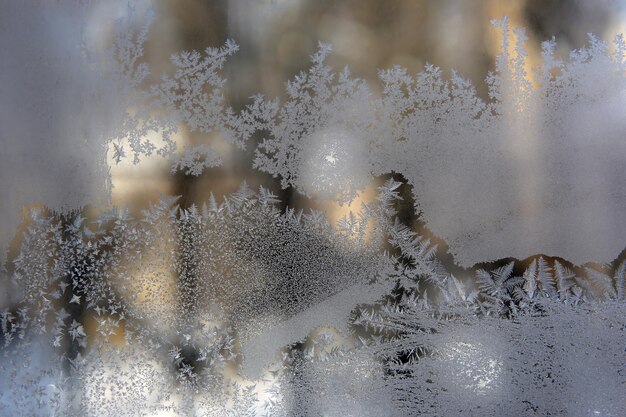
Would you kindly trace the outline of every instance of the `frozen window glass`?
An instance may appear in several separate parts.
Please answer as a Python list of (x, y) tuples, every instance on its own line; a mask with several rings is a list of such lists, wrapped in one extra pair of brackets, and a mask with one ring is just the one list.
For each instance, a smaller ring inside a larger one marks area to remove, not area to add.
[(345, 416), (626, 415), (626, 238), (626, 40), (626, 8), (621, 2), (497, 1), (218, 0), (66, 1), (5, 1), (0, 14), (0, 416)]

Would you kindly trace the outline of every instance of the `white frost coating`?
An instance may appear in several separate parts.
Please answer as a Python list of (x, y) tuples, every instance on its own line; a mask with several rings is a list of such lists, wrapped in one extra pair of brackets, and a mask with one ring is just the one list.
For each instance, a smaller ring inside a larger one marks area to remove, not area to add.
[[(488, 77), (491, 93), (497, 100), (494, 106), (496, 116), (479, 129), (476, 151), (482, 152), (475, 161), (462, 154), (447, 158), (434, 158), (444, 161), (444, 166), (456, 172), (455, 181), (462, 177), (462, 186), (440, 182), (434, 177), (419, 175), (415, 169), (407, 176), (423, 177), (427, 183), (421, 198), (419, 187), (415, 190), (432, 230), (446, 239), (461, 265), (468, 266), (477, 262), (511, 256), (521, 259), (537, 253), (560, 256), (579, 264), (591, 261), (610, 262), (624, 249), (626, 232), (626, 140), (626, 81), (625, 48), (621, 37), (616, 38), (614, 54), (607, 52), (608, 45), (592, 37), (586, 49), (573, 52), (568, 63), (557, 62), (553, 56), (554, 42), (543, 44), (543, 66), (537, 75), (541, 87), (533, 88), (525, 78), (524, 66), (523, 32), (517, 32), (516, 54), (504, 54), (498, 58), (496, 75)], [(450, 186), (459, 191), (455, 201), (452, 194), (448, 200), (433, 189), (446, 189)], [(461, 200), (464, 204), (453, 204), (448, 216), (441, 216), (437, 210), (452, 202)], [(502, 26), (505, 47), (510, 35), (504, 19)], [(496, 153), (490, 158), (485, 152), (492, 149)], [(458, 225), (458, 218), (467, 223)], [(551, 71), (557, 71), (557, 76), (551, 76)], [(474, 135), (463, 140), (474, 140)]]
[(318, 303), (305, 311), (272, 327), (258, 336), (242, 342), (242, 352), (243, 356), (242, 373), (255, 379), (260, 379), (263, 368), (269, 364), (280, 348), (295, 342), (304, 340), (309, 334), (311, 330), (321, 326), (332, 326), (339, 330), (347, 331), (348, 319), (351, 311), (359, 304), (372, 304), (380, 299), (391, 290), (392, 286), (388, 283), (367, 285), (355, 285)]
[[(253, 193), (246, 185), (218, 205), (213, 197), (205, 207), (178, 208), (167, 196), (135, 220), (126, 211), (106, 213), (91, 223), (78, 213), (69, 216), (34, 210), (11, 269), (17, 302), (0, 312), (0, 415), (189, 415), (210, 416), (295, 415), (596, 415), (626, 415), (624, 361), (626, 261), (587, 271), (581, 278), (561, 262), (538, 257), (517, 277), (514, 262), (489, 271), (476, 270), (476, 286), (456, 279), (435, 258), (436, 248), (395, 219), (400, 183), (391, 180), (380, 188), (376, 201), (332, 227), (323, 214), (277, 210), (277, 198), (265, 188)], [(256, 96), (252, 104), (238, 115), (224, 103), (218, 69), (238, 47), (230, 40), (223, 47), (172, 55), (176, 72), (145, 91), (137, 91), (148, 70), (139, 61), (145, 29), (137, 33), (121, 22), (113, 50), (98, 56), (82, 45), (86, 7), (63, 7), (63, 3), (15, 2), (2, 10), (0, 45), (0, 135), (7, 151), (0, 154), (0, 187), (13, 193), (3, 200), (0, 247), (5, 245), (22, 204), (40, 201), (61, 212), (108, 198), (107, 144), (113, 143), (114, 159), (122, 158), (127, 144), (135, 156), (174, 153), (171, 135), (181, 123), (201, 133), (218, 132), (237, 147), (258, 130), (269, 136), (257, 149), (256, 165), (309, 195), (347, 201), (375, 175), (401, 171), (412, 185), (430, 228), (445, 238), (463, 266), (481, 260), (543, 252), (574, 260), (608, 260), (624, 245), (624, 42), (617, 37), (615, 54), (595, 38), (563, 64), (553, 59), (553, 43), (544, 44), (544, 63), (534, 88), (523, 73), (524, 53), (521, 43), (498, 59), (496, 73), (486, 78), (493, 101), (481, 102), (468, 82), (455, 75), (447, 82), (433, 65), (413, 78), (400, 67), (381, 72), (383, 95), (375, 99), (366, 84), (343, 71), (336, 80), (324, 60), (330, 50), (323, 44), (313, 58), (313, 68), (288, 84), (289, 101), (282, 107)], [(253, 384), (229, 379), (228, 367), (256, 377), (279, 348), (310, 337), (305, 344), (285, 350), (277, 370), (267, 372), (278, 393), (260, 399)], [(185, 150), (173, 167), (195, 176), (219, 161), (209, 144)], [(309, 332), (315, 327), (330, 325), (356, 332), (349, 347), (335, 349)], [(145, 137), (150, 131), (162, 134), (166, 146), (159, 149)], [(503, 19), (504, 51), (508, 51), (509, 31)], [(14, 193), (14, 177), (23, 187)]]
[[(107, 156), (110, 141), (127, 137), (135, 154), (149, 154), (157, 150), (154, 146), (140, 141), (150, 130), (161, 130), (167, 135), (166, 123), (154, 120), (141, 121), (130, 114), (129, 109), (140, 102), (136, 88), (148, 73), (146, 66), (138, 64), (151, 16), (128, 10), (128, 15), (120, 19), (110, 31), (114, 40), (112, 48), (104, 48), (90, 19), (98, 19), (95, 1), (77, 2), (36, 2), (32, 1), (10, 2), (4, 5), (0, 19), (2, 34), (0, 39), (0, 138), (3, 147), (0, 156), (0, 187), (6, 194), (0, 202), (0, 262), (4, 260), (5, 251), (22, 219), (21, 210), (24, 205), (41, 204), (61, 213), (77, 210), (88, 204), (105, 205), (109, 203), (111, 186)], [(116, 148), (115, 159), (123, 157), (123, 148)]]
[[(141, 322), (148, 332), (193, 334), (200, 318), (215, 322), (227, 320), (239, 336), (248, 365), (243, 369), (256, 375), (280, 347), (302, 340), (315, 327), (329, 324), (343, 329), (350, 311), (359, 303), (372, 303), (390, 290), (393, 282), (386, 279), (385, 267), (392, 265), (392, 260), (380, 253), (379, 247), (385, 225), (394, 212), (388, 206), (397, 196), (393, 189), (399, 185), (391, 183), (388, 193), (357, 216), (347, 219), (335, 230), (321, 213), (280, 213), (275, 207), (277, 197), (263, 188), (256, 194), (244, 183), (238, 192), (228, 197), (220, 206), (212, 199), (201, 209), (180, 210), (174, 204), (176, 198), (165, 198), (145, 212), (141, 219), (135, 220), (123, 212), (118, 215), (106, 213), (91, 227), (79, 216), (67, 226), (59, 226), (55, 218), (34, 214), (32, 226), (25, 235), (21, 256), (15, 260), (16, 279), (33, 305), (41, 302), (40, 293), (50, 286), (58, 287), (69, 276), (75, 288), (87, 286), (75, 295), (84, 303), (114, 305), (117, 313), (134, 322)], [(368, 222), (380, 229), (366, 238), (365, 232)], [(368, 284), (377, 279), (383, 280), (378, 284)]]
[(80, 400), (80, 409), (74, 412), (82, 412), (87, 416), (105, 416), (109, 417), (120, 416), (152, 416), (165, 411), (175, 403), (171, 397), (171, 393), (162, 388), (172, 383), (166, 364), (155, 359), (148, 350), (142, 349), (138, 346), (128, 346), (122, 349), (115, 347), (98, 346), (92, 349), (79, 366), (76, 378), (80, 383), (80, 389), (78, 393)]
[(394, 393), (384, 382), (385, 376), (375, 357), (366, 351), (355, 351), (346, 356), (340, 355), (322, 355), (320, 359), (296, 361), (292, 366), (292, 374), (285, 373), (280, 380), (283, 386), (280, 404), (267, 415), (290, 416), (296, 415), (309, 416), (376, 417), (401, 416), (390, 401)]
[(453, 416), (524, 415), (621, 416), (626, 410), (626, 400), (623, 395), (626, 378), (623, 374), (624, 346), (624, 323), (617, 317), (624, 317), (624, 305), (612, 303), (572, 307), (546, 300), (543, 304), (545, 314), (522, 315), (513, 320), (506, 320), (486, 318), (480, 319), (465, 315), (435, 324), (428, 320), (436, 311), (411, 312), (403, 323), (401, 313), (389, 321), (409, 330), (425, 323), (436, 329), (436, 333), (419, 332), (397, 341), (391, 341), (372, 348), (386, 355), (427, 346), (433, 353), (412, 363), (389, 365), (396, 374), (386, 382), (396, 390), (393, 402), (403, 411), (398, 415), (438, 415)]
[[(35, 417), (44, 417), (57, 414), (66, 399), (62, 370), (55, 362), (49, 359), (54, 355), (53, 347), (40, 337), (26, 337), (23, 346), (9, 356), (4, 356), (0, 350), (0, 411), (4, 415), (27, 415)], [(33, 392), (38, 392), (34, 397)]]
[[(259, 146), (255, 163), (260, 169), (281, 177), (283, 186), (291, 185), (310, 195), (310, 183), (318, 182), (313, 164), (323, 171), (329, 188), (341, 187), (340, 199), (349, 199), (370, 176), (393, 172), (402, 173), (413, 187), (418, 209), (422, 211), (428, 227), (447, 242), (458, 263), (466, 267), (476, 263), (509, 257), (524, 258), (539, 253), (563, 257), (579, 265), (589, 261), (610, 262), (624, 249), (626, 232), (626, 116), (626, 47), (620, 35), (615, 40), (614, 52), (603, 41), (591, 36), (588, 47), (572, 52), (568, 61), (559, 61), (554, 57), (555, 41), (543, 43), (543, 63), (534, 76), (539, 86), (534, 87), (524, 69), (526, 62), (523, 31), (517, 29), (514, 52), (509, 52), (512, 35), (507, 20), (495, 23), (503, 32), (503, 53), (497, 58), (496, 72), (486, 78), (491, 100), (486, 102), (479, 98), (470, 83), (454, 73), (449, 81), (443, 78), (439, 69), (429, 64), (419, 75), (411, 76), (399, 67), (380, 72), (383, 90), (382, 97), (375, 97), (364, 81), (350, 78), (346, 70), (337, 77), (323, 61), (330, 50), (325, 45), (312, 57), (313, 67), (288, 84), (289, 100), (278, 111), (279, 119), (269, 123), (269, 137)], [(364, 177), (346, 176), (346, 165), (334, 165), (326, 158), (303, 159), (315, 148), (327, 149), (327, 131), (338, 126), (348, 132), (335, 138), (346, 140), (338, 149), (356, 149), (357, 153), (367, 153), (350, 173)], [(355, 136), (360, 140), (360, 146), (353, 146)]]
[(0, 140), (2, 144), (0, 155), (0, 188), (5, 193), (0, 202), (0, 263), (4, 260), (5, 250), (22, 220), (21, 209), (23, 205), (43, 202), (53, 209), (62, 211), (76, 209), (88, 203), (107, 203), (109, 196), (108, 171), (105, 162), (106, 149), (104, 141), (112, 126), (122, 122), (112, 110), (117, 103), (111, 95), (112, 91), (93, 67), (81, 43), (85, 9), (80, 7), (62, 7), (51, 2), (38, 2), (36, 7), (25, 7), (23, 2), (6, 2), (0, 14), (0, 89)]
[(322, 199), (328, 199), (339, 198), (356, 189), (362, 189), (367, 185), (364, 180), (369, 176), (365, 162), (368, 157), (366, 147), (358, 136), (346, 129), (338, 126), (331, 126), (318, 132), (307, 139), (302, 151), (302, 161), (300, 171), (302, 178), (301, 182), (303, 190), (309, 195), (313, 195)]
[[(623, 263), (616, 267), (614, 279), (600, 271), (588, 271), (587, 279), (578, 277), (556, 260), (552, 266), (542, 258), (532, 262), (521, 277), (513, 275), (513, 263), (489, 272), (477, 270), (479, 292), (468, 298), (464, 286), (451, 277), (434, 285), (444, 294), (444, 301), (436, 305), (430, 303), (426, 296), (405, 298), (371, 313), (362, 313), (356, 322), (376, 332), (368, 348), (384, 360), (388, 377), (384, 383), (394, 390), (393, 402), (400, 411), (398, 415), (444, 415), (449, 416), (518, 415), (594, 415), (621, 416), (626, 410), (626, 400), (623, 395), (625, 346), (625, 304), (617, 300), (613, 288), (622, 284), (624, 270)], [(609, 300), (605, 303), (584, 301)]]
[[(226, 58), (237, 50), (237, 45), (229, 39), (222, 48), (208, 48), (203, 52), (183, 52), (172, 55), (171, 61), (176, 70), (172, 75), (164, 74), (158, 83), (144, 86), (150, 69), (143, 60), (143, 47), (152, 18), (152, 10), (143, 3), (121, 7), (119, 2), (106, 3), (95, 0), (39, 2), (29, 0), (10, 2), (3, 6), (0, 21), (2, 32), (0, 40), (0, 138), (2, 145), (0, 156), (0, 188), (7, 193), (0, 203), (0, 264), (4, 263), (6, 249), (21, 221), (22, 206), (39, 203), (59, 212), (75, 211), (88, 204), (106, 205), (110, 198), (110, 178), (106, 152), (112, 151), (112, 159), (119, 163), (129, 148), (135, 164), (141, 157), (157, 153), (162, 156), (174, 156), (177, 148), (172, 136), (182, 124), (193, 132), (210, 133), (219, 132), (227, 142), (241, 148), (257, 124), (244, 122), (248, 111), (237, 114), (224, 104), (221, 88), (225, 81), (218, 74)], [(184, 170), (186, 174), (199, 175), (204, 169), (221, 164), (218, 153), (208, 144), (182, 151), (173, 161), (172, 171)], [(154, 144), (148, 137), (156, 132), (162, 141)], [(250, 106), (262, 114), (263, 108)]]
[[(100, 54), (85, 48), (84, 23), (90, 1), (74, 9), (61, 3), (31, 10), (28, 2), (8, 5), (1, 19), (10, 36), (2, 37), (1, 116), (3, 146), (0, 181), (3, 189), (18, 189), (2, 203), (0, 250), (3, 254), (19, 220), (19, 210), (23, 205), (41, 202), (56, 210), (65, 211), (108, 200), (109, 178), (105, 155), (111, 142), (116, 162), (125, 156), (125, 145), (130, 147), (136, 163), (141, 155), (159, 154), (172, 157), (177, 148), (171, 137), (182, 124), (202, 134), (218, 132), (227, 142), (241, 148), (256, 131), (267, 135), (257, 149), (254, 166), (281, 178), (282, 187), (293, 186), (307, 195), (347, 202), (369, 183), (371, 176), (398, 171), (408, 179), (429, 229), (445, 240), (461, 266), (507, 257), (525, 258), (537, 253), (563, 257), (577, 264), (610, 261), (623, 249), (626, 232), (626, 144), (625, 137), (626, 72), (624, 40), (617, 36), (613, 53), (605, 43), (591, 36), (588, 47), (572, 52), (568, 61), (558, 61), (554, 56), (555, 42), (543, 43), (543, 63), (535, 73), (536, 88), (525, 71), (526, 56), (523, 31), (517, 31), (514, 52), (510, 52), (511, 35), (506, 18), (496, 24), (503, 30), (503, 52), (496, 61), (496, 72), (486, 77), (491, 101), (480, 100), (470, 83), (454, 73), (448, 82), (433, 65), (414, 77), (399, 67), (380, 72), (383, 95), (375, 98), (365, 81), (352, 78), (347, 69), (336, 75), (325, 62), (331, 48), (324, 44), (312, 58), (313, 67), (287, 84), (288, 101), (282, 105), (256, 95), (249, 106), (238, 114), (226, 104), (221, 90), (225, 81), (218, 73), (227, 58), (239, 48), (230, 40), (222, 47), (171, 55), (176, 71), (142, 91), (140, 85), (149, 72), (145, 63), (140, 63), (149, 17), (140, 31), (132, 30), (131, 17), (118, 25), (113, 49)], [(193, 176), (221, 162), (219, 156), (208, 143), (184, 150), (174, 161), (172, 168)], [(145, 136), (152, 131), (161, 134), (165, 144), (158, 148)]]
[[(78, 215), (71, 221), (34, 212), (19, 255), (13, 260), (15, 281), (24, 296), (16, 308), (0, 312), (0, 373), (19, 373), (29, 384), (6, 387), (6, 394), (0, 394), (0, 414), (48, 414), (51, 407), (62, 415), (142, 415), (169, 410), (182, 415), (257, 415), (261, 408), (269, 415), (414, 415), (435, 410), (436, 415), (497, 415), (512, 406), (518, 416), (536, 409), (542, 414), (594, 410), (619, 417), (625, 409), (619, 391), (626, 381), (621, 373), (624, 355), (624, 261), (579, 276), (558, 261), (535, 259), (521, 276), (514, 276), (514, 262), (491, 271), (477, 270), (477, 290), (451, 276), (435, 258), (435, 248), (393, 217), (400, 184), (390, 180), (381, 187), (376, 201), (332, 228), (321, 213), (299, 214), (275, 209), (277, 198), (264, 188), (255, 193), (245, 186), (218, 205), (212, 198), (206, 207), (181, 210), (174, 205), (176, 198), (164, 198), (136, 220), (124, 213), (107, 213), (90, 223)], [(276, 369), (268, 371), (275, 384), (263, 401), (250, 381), (245, 387), (226, 377), (225, 367), (237, 367), (243, 376), (258, 376), (279, 349), (307, 338), (312, 347), (285, 349)], [(44, 367), (22, 372), (14, 366), (25, 362), (32, 333), (53, 348)], [(336, 348), (309, 331), (327, 325), (356, 332), (352, 347)], [(37, 381), (59, 373), (66, 366), (71, 375), (50, 389), (40, 390)], [(396, 256), (381, 252), (380, 239), (385, 236)], [(536, 381), (544, 382), (555, 380), (549, 394)], [(604, 389), (591, 392), (587, 380)], [(85, 314), (71, 315), (79, 305)], [(590, 352), (598, 355), (588, 367)], [(574, 396), (572, 404), (562, 399)], [(374, 227), (366, 236), (368, 223)], [(545, 349), (536, 351), (538, 341)]]
[(277, 101), (264, 102), (262, 109), (273, 108), (272, 112), (262, 114), (254, 109), (250, 112), (255, 118), (266, 122), (264, 127), (269, 133), (257, 148), (254, 166), (280, 178), (282, 187), (294, 186), (301, 192), (324, 199), (334, 199), (341, 202), (349, 201), (356, 196), (356, 191), (364, 188), (369, 182), (368, 139), (373, 133), (370, 128), (375, 119), (369, 101), (369, 90), (364, 80), (352, 79), (347, 67), (337, 76), (324, 61), (331, 51), (331, 46), (321, 43), (319, 49), (311, 58), (313, 66), (308, 72), (302, 72), (287, 84), (288, 101), (279, 109)]

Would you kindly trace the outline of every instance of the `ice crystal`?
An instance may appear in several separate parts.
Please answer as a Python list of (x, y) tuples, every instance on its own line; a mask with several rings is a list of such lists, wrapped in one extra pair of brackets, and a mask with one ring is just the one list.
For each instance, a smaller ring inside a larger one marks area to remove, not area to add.
[[(106, 213), (89, 225), (80, 215), (65, 224), (57, 217), (33, 211), (33, 222), (25, 235), (20, 255), (15, 259), (15, 280), (24, 295), (27, 304), (40, 306), (37, 314), (43, 327), (46, 314), (53, 311), (51, 300), (68, 295), (70, 304), (84, 304), (99, 316), (102, 311), (135, 324), (142, 323), (149, 329), (160, 325), (160, 331), (175, 331), (177, 335), (194, 334), (200, 316), (210, 320), (227, 320), (237, 330), (246, 360), (257, 357), (269, 360), (278, 348), (306, 337), (310, 329), (324, 324), (344, 328), (351, 309), (359, 302), (373, 302), (386, 291), (385, 265), (390, 265), (391, 260), (378, 251), (380, 236), (365, 236), (364, 229), (369, 222), (377, 222), (382, 231), (389, 220), (386, 212), (391, 201), (386, 198), (364, 209), (355, 225), (347, 221), (335, 230), (319, 212), (304, 213), (291, 210), (281, 213), (274, 206), (279, 200), (265, 188), (253, 193), (244, 183), (238, 192), (225, 198), (220, 205), (212, 197), (208, 205), (180, 209), (175, 204), (176, 199), (164, 198), (145, 212), (141, 219), (134, 220), (125, 213)], [(67, 331), (73, 340), (85, 336), (82, 325), (73, 320)], [(259, 372), (264, 363), (257, 363), (255, 372)], [(154, 317), (159, 317), (158, 323), (149, 324)]]
[(101, 205), (109, 202), (111, 188), (107, 153), (118, 163), (126, 156), (128, 147), (136, 164), (144, 157), (155, 153), (172, 158), (172, 170), (198, 176), (204, 168), (221, 164), (219, 154), (209, 144), (183, 149), (180, 156), (173, 136), (183, 125), (193, 132), (218, 133), (228, 142), (241, 149), (257, 123), (245, 122), (246, 112), (237, 114), (225, 103), (221, 89), (225, 81), (218, 73), (227, 58), (239, 48), (229, 39), (222, 48), (207, 48), (203, 54), (195, 51), (172, 54), (171, 61), (176, 70), (173, 75), (163, 74), (159, 82), (149, 84), (150, 67), (143, 60), (143, 48), (153, 16), (151, 9), (128, 7), (123, 16), (111, 24), (111, 45), (101, 45), (91, 39), (88, 20), (98, 3), (87, 0), (73, 4), (58, 2), (42, 5), (31, 1), (10, 3), (3, 11), (0, 22), (6, 35), (0, 40), (2, 101), (0, 101), (3, 151), (0, 155), (2, 190), (17, 190), (1, 203), (0, 261), (4, 261), (5, 251), (20, 221), (21, 206), (38, 203), (63, 213), (78, 209), (88, 204)]
[[(174, 53), (169, 60), (175, 71), (153, 79), (142, 54), (153, 12), (131, 8), (113, 25), (108, 45), (93, 44), (86, 23), (95, 1), (37, 3), (9, 2), (0, 15), (0, 113), (0, 185), (6, 194), (1, 203), (0, 263), (18, 226), (20, 209), (34, 204), (14, 241), (21, 245), (2, 270), (2, 287), (12, 296), (0, 316), (0, 415), (124, 416), (173, 415), (223, 416), (292, 415), (624, 415), (626, 260), (616, 256), (624, 249), (625, 217), (625, 43), (619, 35), (612, 46), (595, 37), (565, 60), (557, 59), (555, 40), (543, 43), (542, 64), (530, 78), (523, 30), (511, 30), (506, 18), (493, 23), (502, 33), (502, 51), (486, 81), (490, 99), (481, 99), (470, 82), (453, 72), (449, 80), (432, 64), (415, 76), (398, 66), (379, 72), (380, 90), (344, 70), (337, 74), (326, 62), (332, 47), (321, 43), (308, 68), (287, 82), (285, 103), (254, 94), (247, 106), (235, 111), (226, 98), (221, 68), (239, 46), (230, 39), (220, 47)], [(234, 194), (180, 207), (178, 197), (162, 196), (138, 216), (121, 207), (95, 214), (81, 208), (88, 204), (100, 207), (111, 197), (108, 160), (117, 163), (131, 155), (135, 163), (154, 153), (170, 158), (172, 171), (196, 176), (221, 163), (214, 139), (241, 149), (258, 137), (253, 165), (310, 198), (349, 202), (376, 177), (389, 176), (372, 200), (334, 224), (322, 212), (285, 208), (270, 188), (251, 189), (244, 181)], [(476, 269), (454, 268), (434, 243), (400, 220), (397, 210), (404, 190), (413, 193), (415, 205), (430, 232), (445, 241), (458, 264)], [(200, 136), (193, 146), (179, 149), (173, 135), (183, 128)]]
[(488, 317), (482, 318), (468, 314), (450, 314), (449, 309), (427, 308), (420, 304), (406, 305), (402, 311), (387, 311), (377, 324), (380, 329), (392, 329), (398, 336), (374, 345), (370, 348), (385, 358), (389, 375), (386, 382), (395, 392), (393, 400), (401, 415), (453, 415), (464, 416), (497, 415), (503, 412), (519, 415), (620, 415), (626, 407), (622, 393), (625, 380), (621, 370), (624, 357), (624, 305), (620, 303), (573, 305), (547, 299), (509, 320)]
[(572, 52), (568, 61), (560, 61), (554, 56), (555, 41), (543, 43), (542, 66), (536, 69), (534, 86), (525, 70), (527, 59), (524, 30), (515, 30), (516, 40), (513, 51), (507, 49), (513, 34), (506, 19), (494, 23), (502, 32), (502, 52), (497, 59), (495, 72), (486, 77), (490, 100), (480, 99), (471, 83), (454, 72), (448, 81), (440, 69), (430, 64), (414, 77), (401, 67), (380, 71), (382, 95), (377, 97), (365, 81), (351, 78), (347, 69), (336, 75), (324, 61), (331, 49), (323, 44), (312, 58), (312, 67), (287, 84), (288, 101), (279, 108), (276, 120), (270, 121), (267, 138), (259, 146), (255, 163), (260, 169), (281, 177), (282, 186), (293, 186), (307, 194), (348, 199), (373, 176), (391, 172), (402, 173), (413, 187), (417, 205), (430, 229), (448, 243), (459, 264), (466, 266), (507, 257), (522, 259), (539, 252), (581, 263), (589, 261), (610, 262), (624, 247), (625, 228), (624, 208), (626, 195), (622, 184), (626, 181), (623, 112), (626, 87), (625, 46), (622, 36), (615, 37), (613, 52), (608, 44), (591, 35), (587, 47)]

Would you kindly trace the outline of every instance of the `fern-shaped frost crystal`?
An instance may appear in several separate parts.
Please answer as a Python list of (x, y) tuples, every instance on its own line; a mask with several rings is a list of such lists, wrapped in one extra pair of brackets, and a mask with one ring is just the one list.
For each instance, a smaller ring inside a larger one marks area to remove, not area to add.
[[(122, 416), (179, 415), (218, 416), (367, 415), (626, 415), (624, 391), (626, 264), (622, 254), (626, 233), (625, 42), (617, 36), (612, 47), (595, 37), (565, 60), (556, 58), (554, 40), (542, 44), (542, 64), (530, 78), (524, 30), (512, 30), (506, 18), (493, 23), (502, 35), (502, 51), (486, 81), (489, 99), (480, 98), (469, 81), (453, 71), (450, 78), (430, 63), (416, 76), (397, 66), (379, 72), (376, 88), (345, 70), (336, 73), (327, 62), (332, 47), (320, 43), (309, 68), (287, 82), (284, 103), (254, 94), (246, 106), (231, 106), (222, 72), (227, 59), (240, 48), (230, 39), (220, 47), (174, 53), (169, 61), (174, 71), (154, 78), (143, 56), (153, 12), (131, 7), (112, 26), (109, 45), (91, 44), (87, 19), (97, 2), (35, 4), (9, 1), (0, 14), (0, 137), (0, 182), (5, 192), (0, 208), (0, 270), (8, 296), (0, 301), (0, 413), (4, 415)], [(281, 186), (315, 199), (349, 202), (377, 176), (390, 176), (373, 199), (333, 224), (325, 213), (284, 207), (272, 188), (251, 189), (244, 180), (237, 192), (196, 205), (164, 195), (138, 215), (122, 207), (95, 214), (84, 205), (103, 206), (110, 197), (109, 162), (118, 163), (130, 155), (135, 163), (155, 153), (170, 159), (172, 172), (197, 177), (222, 163), (217, 142), (241, 150), (253, 144), (253, 167), (280, 179)], [(418, 234), (398, 205), (409, 189), (432, 237)], [(15, 242), (19, 244), (5, 264), (3, 256), (18, 227), (20, 209), (34, 203)], [(181, 149), (173, 136), (185, 130), (194, 134), (194, 145)], [(460, 268), (434, 242), (443, 239)]]

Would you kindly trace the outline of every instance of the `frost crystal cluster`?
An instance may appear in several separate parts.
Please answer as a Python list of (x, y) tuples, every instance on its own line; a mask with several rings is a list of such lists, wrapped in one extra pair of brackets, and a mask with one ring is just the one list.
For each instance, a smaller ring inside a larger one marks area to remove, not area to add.
[(502, 53), (497, 59), (495, 72), (486, 77), (491, 101), (481, 100), (470, 83), (454, 72), (450, 81), (443, 78), (440, 68), (429, 65), (415, 77), (399, 66), (379, 73), (383, 95), (375, 96), (364, 80), (351, 78), (347, 69), (336, 75), (324, 61), (331, 49), (324, 44), (312, 58), (312, 67), (287, 84), (288, 101), (281, 106), (269, 124), (267, 138), (258, 146), (255, 166), (281, 178), (282, 186), (293, 186), (304, 193), (349, 200), (372, 176), (393, 172), (404, 174), (412, 188), (418, 205), (430, 230), (445, 240), (461, 266), (508, 257), (524, 258), (540, 252), (577, 262), (610, 262), (623, 250), (626, 231), (626, 164), (625, 119), (626, 97), (626, 45), (619, 35), (612, 53), (606, 43), (592, 36), (587, 47), (573, 52), (568, 61), (558, 61), (554, 55), (555, 41), (542, 44), (543, 64), (534, 74), (538, 86), (533, 86), (525, 71), (524, 31), (517, 30), (515, 48), (510, 52), (511, 32), (506, 19), (493, 23), (502, 30)]
[[(524, 31), (510, 29), (506, 18), (493, 23), (501, 33), (502, 51), (486, 81), (489, 99), (481, 99), (469, 81), (454, 72), (449, 80), (432, 64), (414, 76), (399, 66), (380, 71), (376, 88), (345, 70), (337, 73), (326, 63), (332, 47), (323, 43), (311, 57), (311, 67), (287, 82), (284, 102), (257, 94), (241, 109), (227, 103), (221, 69), (239, 47), (230, 39), (222, 47), (172, 54), (170, 71), (154, 82), (142, 53), (153, 15), (132, 9), (114, 25), (110, 41), (99, 45), (87, 22), (96, 2), (7, 2), (0, 14), (0, 184), (5, 197), (0, 201), (0, 288), (7, 292), (0, 310), (0, 416), (345, 416), (626, 415), (626, 186), (626, 44), (620, 35), (611, 45), (591, 35), (587, 46), (559, 60), (554, 40), (543, 43), (541, 66), (528, 75)], [(109, 161), (119, 162), (131, 155), (134, 163), (155, 153), (170, 160), (172, 173), (198, 176), (221, 164), (220, 146), (210, 139), (182, 147), (174, 135), (181, 131), (220, 140), (236, 149), (253, 148), (252, 167), (278, 178), (281, 185), (311, 199), (350, 202), (369, 185), (378, 184), (376, 197), (333, 224), (324, 212), (286, 208), (272, 190), (241, 185), (236, 193), (185, 206), (166, 194), (137, 216), (125, 208), (108, 208), (111, 185)], [(458, 268), (429, 240), (401, 221), (400, 203), (411, 194), (425, 227), (447, 244)], [(20, 223), (20, 212), (29, 205), (29, 215)]]

